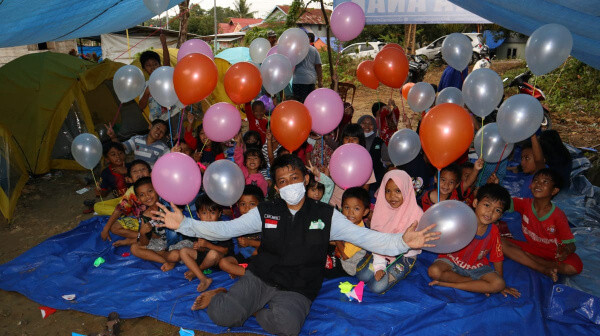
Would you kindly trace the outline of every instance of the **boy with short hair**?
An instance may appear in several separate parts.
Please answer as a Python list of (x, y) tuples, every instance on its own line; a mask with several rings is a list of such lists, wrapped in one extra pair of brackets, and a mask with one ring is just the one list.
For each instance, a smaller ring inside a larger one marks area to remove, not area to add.
[(261, 139), (261, 143), (264, 144), (266, 140), (266, 134), (268, 126), (268, 120), (265, 116), (266, 110), (265, 106), (263, 102), (259, 100), (255, 100), (254, 102), (245, 104), (245, 111), (249, 124), (249, 130), (255, 131), (259, 133)]
[(522, 229), (527, 241), (522, 241), (506, 238), (502, 238), (502, 245), (506, 256), (522, 264), (551, 277), (553, 281), (558, 281), (558, 274), (572, 275), (579, 274), (583, 268), (582, 262), (578, 255), (574, 253), (576, 249), (574, 237), (569, 227), (567, 218), (563, 211), (554, 205), (551, 200), (560, 190), (562, 183), (560, 175), (552, 169), (545, 168), (536, 172), (530, 185), (533, 198), (512, 198), (512, 209), (522, 214)]
[[(235, 255), (226, 257), (220, 260), (219, 264), (219, 268), (229, 274), (231, 278), (242, 276), (245, 274), (245, 270), (252, 259), (252, 257), (256, 255), (258, 247), (260, 247), (260, 235), (255, 234), (243, 236), (237, 238), (238, 246), (238, 251)], [(240, 215), (244, 215), (257, 206), (259, 203), (264, 201), (264, 196), (261, 189), (254, 185), (246, 185), (242, 195), (237, 203), (239, 209)]]
[[(186, 279), (191, 280), (197, 277), (201, 281), (197, 288), (197, 292), (202, 292), (209, 288), (213, 280), (204, 275), (203, 271), (211, 267), (218, 265), (220, 260), (226, 255), (230, 254), (234, 248), (231, 240), (219, 241), (209, 241), (203, 238), (199, 238), (191, 247), (187, 247), (180, 250), (179, 255), (181, 259), (189, 269), (184, 275)], [(201, 221), (212, 222), (218, 221), (222, 213), (222, 208), (205, 194), (202, 194), (196, 201), (197, 215)], [(193, 306), (191, 310), (195, 310)]]
[(96, 194), (102, 197), (106, 197), (111, 191), (115, 197), (119, 197), (123, 195), (127, 189), (127, 184), (125, 180), (127, 172), (127, 169), (125, 163), (125, 148), (120, 142), (110, 142), (103, 148), (103, 155), (109, 166), (101, 172), (99, 185), (96, 189)]
[[(494, 224), (500, 219), (502, 215), (510, 206), (510, 195), (506, 189), (496, 184), (487, 184), (479, 189), (476, 199), (473, 204), (477, 221), (477, 230), (474, 239), (465, 247), (459, 251), (447, 254), (440, 254), (437, 260), (428, 268), (428, 274), (433, 280), (428, 284), (455, 288), (468, 291), (487, 294), (501, 292), (505, 297), (509, 294), (518, 298), (520, 294), (516, 289), (507, 287), (503, 278), (503, 256), (499, 230)], [(490, 261), (494, 265), (494, 269), (489, 265)]]
[[(106, 223), (101, 233), (102, 240), (111, 240), (109, 232), (127, 239), (116, 241), (113, 245), (115, 246), (130, 245), (136, 241), (137, 236), (139, 229), (139, 218), (142, 211), (144, 210), (142, 205), (136, 197), (133, 185), (127, 189), (119, 202), (114, 209), (110, 217)], [(134, 160), (129, 166), (127, 172), (126, 183), (133, 184), (143, 177), (150, 177), (151, 169), (148, 163), (142, 160)], [(120, 216), (129, 216), (122, 218)]]
[[(437, 177), (434, 177), (435, 185), (434, 189), (424, 193), (421, 199), (421, 205), (424, 212), (432, 206), (440, 201), (449, 200), (463, 200), (458, 193), (457, 188), (461, 185), (462, 194), (468, 194), (470, 188), (476, 181), (478, 173), (483, 167), (484, 162), (482, 157), (475, 162), (473, 171), (469, 175), (467, 181), (462, 182), (462, 174), (461, 167), (458, 165), (453, 163), (443, 168), (440, 173), (440, 181), (437, 180)], [(438, 200), (437, 187), (438, 182), (439, 184), (439, 194), (440, 200)]]
[[(149, 163), (151, 167), (152, 167), (159, 157), (169, 152), (169, 148), (162, 140), (168, 129), (168, 124), (164, 120), (156, 119), (150, 124), (148, 135), (137, 135), (133, 136), (128, 140), (123, 143), (127, 154), (133, 152), (136, 159), (140, 159)], [(114, 142), (118, 142), (115, 133), (111, 127), (109, 127), (107, 133)]]

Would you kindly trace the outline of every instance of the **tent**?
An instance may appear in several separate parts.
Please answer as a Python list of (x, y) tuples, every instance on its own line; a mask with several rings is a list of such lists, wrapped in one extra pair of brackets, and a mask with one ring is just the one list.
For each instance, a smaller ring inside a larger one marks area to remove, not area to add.
[[(47, 52), (26, 55), (10, 62), (0, 68), (0, 160), (0, 210), (6, 218), (11, 219), (21, 189), (29, 175), (45, 174), (51, 169), (82, 169), (73, 159), (70, 153), (71, 142), (77, 135), (85, 132), (96, 133), (96, 127), (112, 121), (119, 107), (119, 102), (112, 88), (112, 75), (124, 64), (107, 61), (98, 64), (64, 54)], [(147, 122), (143, 119), (135, 101), (122, 105), (118, 122), (122, 124), (119, 135), (129, 135), (147, 129)]]

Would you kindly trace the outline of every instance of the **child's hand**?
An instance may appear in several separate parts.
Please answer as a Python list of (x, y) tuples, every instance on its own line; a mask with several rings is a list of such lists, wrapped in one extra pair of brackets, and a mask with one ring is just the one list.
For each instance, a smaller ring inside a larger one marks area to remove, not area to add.
[(239, 237), (238, 239), (238, 243), (240, 247), (247, 247), (249, 246), (248, 241), (248, 239), (244, 237)]
[(192, 154), (192, 158), (197, 162), (200, 162), (202, 155), (203, 154), (197, 151), (199, 150), (197, 150)]
[(435, 244), (428, 244), (427, 242), (439, 239), (441, 232), (430, 232), (437, 224), (433, 224), (420, 231), (415, 231), (418, 223), (416, 220), (412, 225), (409, 226), (403, 235), (403, 239), (406, 244), (412, 249), (420, 249), (424, 247), (435, 247)]
[(146, 234), (152, 231), (152, 225), (147, 222), (146, 221), (142, 219), (142, 223), (140, 229), (140, 234)]
[(314, 166), (313, 167), (311, 162), (308, 163), (309, 165), (305, 167), (315, 176), (315, 181), (319, 182), (320, 172), (318, 168), (319, 167)]
[(162, 30), (160, 35), (159, 36), (159, 40), (160, 38), (161, 45), (166, 45), (166, 37), (162, 32)]
[(266, 139), (268, 143), (272, 143), (272, 137), (273, 139), (272, 133), (270, 129), (269, 128), (266, 132)]
[(106, 130), (107, 128), (106, 135), (110, 138), (112, 139), (116, 137), (116, 135), (112, 126), (113, 125), (107, 124), (105, 124)]
[(157, 206), (163, 211), (150, 211), (153, 215), (152, 219), (160, 221), (164, 224), (158, 224), (157, 227), (165, 227), (173, 230), (177, 230), (180, 226), (180, 225), (184, 218), (182, 211), (176, 206), (171, 202), (171, 208), (175, 211), (171, 211), (157, 201)]
[(237, 134), (236, 135), (233, 139), (236, 143), (236, 145), (242, 146), (241, 145), (243, 144), (243, 140), (241, 132)]
[(110, 236), (110, 227), (106, 227), (108, 228), (102, 230), (101, 234), (101, 238), (104, 242), (105, 241), (107, 240), (112, 241), (111, 237)]
[(182, 152), (181, 146), (180, 144), (176, 144), (171, 150), (171, 152), (180, 152), (178, 153)]
[(324, 166), (321, 168), (321, 172), (326, 175), (330, 177), (330, 172), (328, 167)]
[(199, 238), (193, 245), (193, 248), (196, 249), (202, 248), (206, 248), (208, 242), (204, 239), (203, 238)]
[(374, 276), (375, 280), (378, 281), (382, 279), (385, 274), (385, 271), (381, 270), (380, 270), (376, 272)]
[(500, 293), (505, 297), (506, 297), (509, 295), (514, 296), (512, 297), (518, 298), (522, 295), (521, 294), (517, 289), (506, 286)]
[(480, 157), (474, 164), (474, 169), (478, 171), (482, 170), (484, 166), (484, 161), (482, 157)]
[(494, 173), (488, 178), (487, 183), (495, 184), (499, 184), (499, 179), (496, 174), (497, 173)]
[(572, 243), (568, 243), (570, 244), (559, 244), (557, 248), (556, 259), (559, 261), (564, 261), (568, 256), (574, 252), (575, 248), (574, 244)]
[(98, 185), (97, 187), (96, 185), (95, 192), (96, 197), (100, 197), (101, 195), (101, 189)]
[(390, 98), (388, 101), (388, 106), (392, 106), (395, 107), (396, 105), (394, 100)]

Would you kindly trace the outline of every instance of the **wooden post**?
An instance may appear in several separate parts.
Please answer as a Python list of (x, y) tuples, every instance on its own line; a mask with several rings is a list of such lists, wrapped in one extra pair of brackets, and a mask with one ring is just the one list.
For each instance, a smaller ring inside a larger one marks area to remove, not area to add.
[(329, 19), (328, 19), (323, 0), (320, 0), (322, 14), (325, 22), (326, 33), (327, 39), (327, 47), (329, 66), (329, 70), (330, 74), (331, 82), (330, 88), (335, 91), (337, 91), (337, 86), (338, 82), (336, 78), (335, 80), (333, 58), (331, 49), (330, 34), (330, 30)]

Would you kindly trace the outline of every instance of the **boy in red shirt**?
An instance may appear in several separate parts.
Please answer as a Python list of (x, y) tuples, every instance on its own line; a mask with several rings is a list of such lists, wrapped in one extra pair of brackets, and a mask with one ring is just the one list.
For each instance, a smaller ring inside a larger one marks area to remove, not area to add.
[(552, 169), (544, 168), (536, 172), (529, 188), (533, 194), (534, 198), (512, 198), (513, 210), (522, 214), (522, 229), (527, 241), (522, 241), (506, 238), (502, 238), (502, 245), (506, 255), (515, 261), (551, 277), (553, 281), (558, 281), (558, 274), (572, 275), (579, 274), (583, 268), (582, 261), (575, 252), (575, 239), (569, 227), (567, 218), (563, 211), (556, 207), (550, 200), (561, 190), (562, 182), (560, 175)]
[(249, 130), (257, 131), (260, 135), (261, 139), (261, 143), (264, 144), (266, 139), (266, 135), (268, 123), (268, 121), (265, 115), (266, 110), (263, 102), (259, 100), (255, 100), (252, 104), (249, 103), (245, 104), (245, 111), (249, 124)]
[[(473, 172), (470, 173), (466, 181), (462, 181), (462, 172), (461, 167), (456, 164), (451, 164), (448, 166), (443, 168), (440, 173), (440, 181), (437, 180), (437, 177), (434, 178), (436, 184), (434, 189), (424, 193), (421, 199), (421, 204), (423, 211), (427, 211), (430, 207), (439, 202), (437, 198), (437, 183), (440, 183), (440, 191), (439, 196), (441, 201), (448, 200), (454, 200), (465, 201), (462, 196), (471, 192), (471, 187), (475, 182), (479, 172), (483, 167), (484, 163), (483, 159), (479, 158), (475, 163)], [(461, 195), (457, 190), (460, 184), (461, 190)]]
[[(477, 221), (477, 231), (473, 240), (465, 247), (459, 251), (448, 254), (440, 254), (437, 260), (428, 268), (428, 273), (432, 280), (429, 285), (435, 285), (455, 288), (467, 291), (489, 294), (501, 292), (505, 297), (509, 294), (518, 298), (520, 294), (516, 289), (507, 287), (503, 278), (503, 254), (499, 231), (495, 224), (510, 206), (510, 195), (506, 189), (496, 184), (487, 184), (479, 189), (476, 199), (473, 204)], [(493, 263), (494, 269), (488, 264)]]

